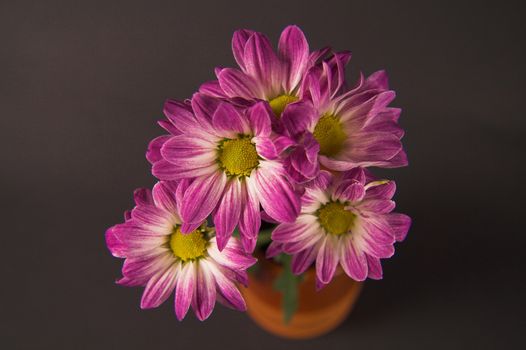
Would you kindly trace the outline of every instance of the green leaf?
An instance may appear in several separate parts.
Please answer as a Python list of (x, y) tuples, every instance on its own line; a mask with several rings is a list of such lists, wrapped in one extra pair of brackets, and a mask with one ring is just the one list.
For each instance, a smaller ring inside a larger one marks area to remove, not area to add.
[(297, 276), (292, 273), (291, 264), (291, 256), (284, 254), (280, 254), (275, 259), (283, 264), (283, 269), (281, 274), (276, 279), (274, 283), (274, 288), (282, 293), (282, 301), (284, 321), (285, 323), (289, 323), (298, 307), (298, 285), (302, 280), (302, 276)]

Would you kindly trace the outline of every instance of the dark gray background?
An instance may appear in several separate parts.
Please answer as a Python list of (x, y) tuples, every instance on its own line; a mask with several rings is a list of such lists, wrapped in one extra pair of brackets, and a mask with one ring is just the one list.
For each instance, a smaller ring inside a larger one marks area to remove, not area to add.
[[(525, 328), (524, 273), (524, 152), (525, 119), (524, 9), (510, 2), (470, 3), (375, 1), (260, 1), (171, 1), (160, 2), (56, 1), (0, 1), (0, 111), (2, 247), (0, 270), (0, 340), (3, 349), (202, 349), (219, 346), (231, 349), (318, 349), (341, 348), (366, 349), (407, 349), (518, 348)], [(351, 75), (386, 68), (398, 96), (394, 104), (404, 109), (400, 123), (408, 130), (404, 140), (411, 166), (386, 173), (398, 182), (397, 207), (414, 218), (414, 225), (406, 241), (397, 245), (397, 255), (384, 263), (385, 280), (368, 282), (351, 317), (332, 334), (306, 342), (285, 341), (264, 333), (243, 314), (217, 307), (208, 322), (200, 323), (191, 315), (181, 324), (175, 319), (171, 300), (158, 309), (146, 311), (139, 310), (140, 289), (114, 286), (122, 262), (110, 256), (104, 244), (104, 230), (121, 219), (122, 212), (132, 205), (132, 189), (154, 184), (144, 154), (148, 141), (162, 132), (157, 124), (165, 97), (188, 98), (201, 82), (212, 79), (214, 66), (234, 66), (230, 48), (231, 35), (236, 28), (250, 28), (267, 33), (275, 43), (283, 26), (293, 23), (301, 25), (314, 49), (327, 44), (352, 51)]]

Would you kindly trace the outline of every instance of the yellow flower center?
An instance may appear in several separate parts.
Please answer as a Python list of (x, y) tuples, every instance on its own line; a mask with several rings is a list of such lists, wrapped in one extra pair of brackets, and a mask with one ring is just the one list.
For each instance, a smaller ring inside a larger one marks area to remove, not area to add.
[(298, 97), (290, 95), (281, 95), (270, 100), (269, 102), (270, 106), (274, 113), (276, 117), (280, 118), (281, 115), (288, 104), (298, 101)]
[(337, 155), (343, 148), (347, 136), (339, 119), (335, 115), (327, 114), (322, 116), (315, 127), (313, 135), (320, 145), (320, 154), (331, 157)]
[(318, 217), (321, 225), (325, 230), (328, 233), (335, 235), (340, 235), (348, 232), (353, 226), (356, 215), (349, 211), (344, 209), (345, 204), (338, 202), (330, 202), (319, 209), (318, 213)]
[(174, 255), (184, 261), (193, 260), (197, 259), (205, 255), (208, 241), (204, 238), (204, 232), (200, 229), (195, 230), (190, 233), (186, 234), (181, 233), (179, 225), (174, 228), (173, 232), (170, 237), (170, 247)]
[(218, 159), (222, 167), (227, 174), (233, 176), (250, 176), (252, 170), (259, 165), (258, 155), (255, 144), (251, 143), (251, 136), (242, 136), (237, 139), (226, 139), (221, 142), (219, 146), (219, 154)]

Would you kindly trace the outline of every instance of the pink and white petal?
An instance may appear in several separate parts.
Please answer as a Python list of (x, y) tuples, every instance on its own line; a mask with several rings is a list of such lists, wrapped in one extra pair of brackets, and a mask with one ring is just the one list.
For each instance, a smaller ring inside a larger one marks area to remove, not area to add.
[(193, 114), (190, 106), (182, 102), (169, 99), (165, 101), (163, 111), (165, 115), (179, 131), (184, 132), (192, 128), (195, 128), (197, 121)]
[(387, 200), (391, 199), (394, 195), (396, 191), (396, 185), (395, 181), (389, 180), (381, 180), (377, 181), (370, 182), (365, 186), (366, 190), (366, 194), (364, 199), (376, 199), (383, 200), (387, 199)]
[(269, 104), (265, 102), (259, 102), (250, 107), (248, 112), (248, 116), (250, 127), (253, 132), (254, 136), (265, 137), (269, 137), (272, 131), (271, 126), (271, 121), (274, 117), (271, 109)]
[(366, 83), (368, 88), (376, 88), (384, 90), (388, 90), (389, 88), (388, 80), (388, 76), (385, 70), (380, 70), (376, 72), (375, 72), (368, 77)]
[(258, 155), (268, 160), (273, 160), (277, 158), (278, 156), (278, 152), (271, 139), (267, 137), (255, 137), (251, 140), (256, 144), (256, 148)]
[(286, 136), (277, 136), (273, 141), (277, 151), (279, 155), (280, 154), (289, 148), (296, 144), (296, 142), (290, 138)]
[(383, 278), (383, 272), (381, 264), (380, 259), (372, 257), (373, 256), (366, 255), (367, 259), (368, 267), (368, 277), (375, 280), (379, 280)]
[(207, 166), (216, 161), (217, 156), (216, 152), (217, 142), (219, 140), (212, 140), (201, 138), (200, 135), (186, 134), (172, 137), (170, 140), (166, 141), (161, 149), (161, 153), (164, 159), (175, 164), (183, 168), (201, 168)]
[(364, 197), (366, 192), (364, 186), (359, 182), (353, 179), (349, 180), (345, 180), (339, 183), (332, 195), (333, 200), (339, 200), (343, 202), (349, 201), (350, 202), (356, 202), (361, 201)]
[(409, 229), (411, 225), (411, 221), (412, 221), (410, 217), (404, 214), (398, 213), (391, 213), (385, 216), (388, 223), (391, 227), (395, 236), (396, 241), (403, 241), (407, 235)]
[(168, 160), (162, 160), (155, 163), (152, 168), (152, 174), (161, 180), (168, 181), (181, 180), (181, 179), (198, 177), (203, 176), (209, 176), (219, 170), (218, 164), (214, 163), (210, 165), (199, 168), (191, 168), (193, 167), (185, 168), (167, 161)]
[(328, 284), (332, 279), (336, 270), (337, 265), (339, 260), (339, 244), (340, 242), (339, 237), (330, 234), (325, 236), (325, 238), (322, 242), (317, 254), (316, 261), (316, 274), (319, 280), (324, 284)]
[(392, 134), (380, 132), (371, 133), (367, 132), (353, 134), (351, 139), (348, 140), (349, 146), (345, 145), (348, 156), (357, 163), (360, 162), (367, 164), (377, 161), (386, 161), (392, 158), (401, 151), (402, 145), (399, 138)]
[(210, 264), (205, 259), (201, 259), (196, 265), (196, 286), (192, 301), (192, 306), (198, 319), (202, 322), (209, 317), (215, 305), (216, 295), (215, 278), (210, 268)]
[(152, 231), (155, 235), (164, 235), (171, 230), (171, 228), (173, 225), (173, 217), (170, 213), (163, 209), (157, 207), (153, 205), (141, 205), (134, 208), (131, 213), (133, 221), (134, 221), (141, 226), (146, 230)]
[(152, 191), (153, 198), (156, 206), (165, 210), (177, 219), (178, 219), (178, 211), (177, 206), (176, 193), (178, 186), (177, 182), (171, 181), (162, 181), (155, 184)]
[(225, 98), (227, 97), (221, 87), (218, 81), (216, 80), (212, 80), (214, 81), (209, 81), (202, 84), (199, 88), (199, 93), (210, 96), (218, 98)]
[(190, 185), (192, 181), (191, 179), (185, 178), (178, 182), (178, 183), (175, 195), (176, 199), (177, 207), (177, 213), (180, 213), (181, 209), (181, 203), (183, 203), (184, 198), (184, 194)]
[(279, 168), (281, 165), (270, 164), (271, 161), (260, 162), (260, 167), (255, 173), (257, 186), (256, 190), (259, 195), (260, 202), (266, 213), (276, 220), (283, 222), (294, 222), (300, 211), (300, 201), (298, 196), (294, 191), (293, 187), (283, 175)]
[(297, 241), (283, 242), (283, 251), (288, 254), (292, 255), (304, 250), (305, 250), (318, 243), (324, 239), (325, 234), (322, 228), (318, 225), (314, 225), (306, 231), (303, 236), (303, 239)]
[(357, 281), (362, 281), (366, 279), (368, 272), (367, 258), (363, 251), (358, 247), (351, 237), (345, 237), (342, 241), (340, 247), (340, 262), (342, 267), (347, 275), (353, 279)]
[(286, 91), (292, 91), (300, 83), (307, 66), (309, 59), (309, 45), (301, 29), (292, 25), (285, 28), (280, 37), (278, 47), (278, 51), (280, 55), (288, 64)]
[(153, 139), (149, 144), (147, 149), (146, 156), (147, 160), (152, 164), (163, 159), (161, 153), (161, 148), (164, 143), (171, 138), (171, 135), (163, 135)]
[(213, 125), (219, 135), (223, 137), (230, 138), (234, 138), (238, 134), (247, 134), (250, 130), (248, 124), (245, 119), (241, 116), (239, 112), (235, 107), (228, 103), (221, 103), (216, 110), (213, 115)]
[(305, 239), (309, 235), (316, 234), (316, 230), (312, 229), (317, 226), (316, 222), (317, 220), (315, 216), (306, 214), (302, 214), (297, 218), (295, 222), (289, 223), (282, 223), (275, 228), (272, 232), (272, 240), (280, 242), (286, 242), (299, 241)]
[(221, 88), (230, 98), (239, 97), (249, 100), (252, 100), (257, 98), (264, 99), (265, 97), (264, 93), (262, 92), (254, 78), (236, 69), (226, 68), (219, 73), (218, 78)]
[(268, 259), (272, 258), (282, 253), (283, 251), (283, 244), (275, 241), (272, 241), (268, 247), (265, 252), (265, 257)]
[(179, 270), (177, 276), (175, 299), (174, 306), (175, 304), (175, 312), (178, 320), (181, 321), (185, 317), (190, 306), (192, 300), (194, 296), (197, 282), (196, 279), (196, 263), (189, 261), (188, 262), (179, 264)]
[(111, 253), (114, 257), (121, 258), (125, 258), (127, 254), (127, 246), (119, 236), (115, 235), (114, 229), (115, 225), (106, 230), (105, 235), (106, 244)]
[[(297, 146), (294, 150), (289, 156), (290, 165), (291, 165), (295, 172), (299, 173), (302, 177), (295, 177), (296, 180), (303, 178), (309, 181), (315, 178), (319, 172), (319, 164), (316, 157), (312, 162), (307, 155), (308, 150), (301, 146)], [(319, 146), (316, 142), (316, 146), (319, 151)], [(287, 168), (289, 171), (293, 169)]]
[(231, 238), (226, 245), (222, 251), (218, 250), (216, 238), (215, 237), (210, 240), (211, 243), (207, 251), (211, 258), (220, 265), (221, 265), (232, 270), (244, 270), (256, 263), (257, 259), (252, 256), (248, 254), (244, 251), (242, 246), (237, 238)]
[(129, 258), (126, 259), (123, 265), (122, 272), (125, 279), (121, 279), (117, 283), (126, 285), (127, 286), (139, 286), (146, 285), (150, 278), (173, 263), (174, 259), (173, 254), (167, 249), (165, 250), (155, 251), (146, 255)]
[(256, 32), (248, 39), (245, 46), (244, 60), (246, 73), (251, 76), (264, 87), (266, 97), (269, 98), (276, 96), (279, 92), (281, 80), (281, 65), (276, 54), (275, 54), (267, 37), (260, 33)]
[(371, 232), (366, 229), (366, 225), (360, 222), (355, 224), (352, 230), (353, 235), (354, 239), (354, 243), (358, 245), (363, 251), (365, 253), (374, 257), (379, 258), (388, 258), (394, 255), (394, 248), (393, 244), (386, 244), (382, 243), (378, 238), (373, 235), (378, 232)]
[(307, 100), (303, 100), (298, 102), (292, 103), (286, 106), (281, 116), (281, 120), (282, 120), (285, 127), (292, 137), (298, 138), (301, 135), (307, 131), (312, 130), (314, 127), (315, 120), (317, 117), (317, 112), (311, 102)]
[(313, 245), (308, 248), (299, 252), (293, 256), (292, 261), (292, 272), (297, 275), (304, 273), (312, 264), (315, 260), (318, 255), (319, 245)]
[(220, 199), (223, 194), (226, 185), (227, 179), (226, 175), (222, 171), (218, 171), (210, 176), (203, 176), (195, 179), (190, 185), (185, 192), (180, 214), (183, 222), (194, 223), (202, 223), (207, 217), (215, 208)]
[(137, 206), (142, 205), (153, 205), (154, 203), (153, 198), (151, 192), (151, 190), (146, 188), (139, 188), (135, 190), (133, 194), (134, 200)]
[(368, 213), (381, 214), (386, 214), (391, 212), (395, 207), (395, 202), (391, 200), (385, 199), (368, 199), (364, 200), (357, 205), (357, 207), (360, 211)]
[(392, 245), (395, 241), (395, 237), (392, 229), (383, 216), (373, 216), (365, 218), (360, 218), (360, 224), (367, 233), (370, 240), (376, 244), (385, 245)]
[(257, 238), (261, 224), (260, 204), (257, 196), (257, 192), (254, 191), (255, 186), (253, 177), (247, 177), (242, 183), (241, 193), (243, 194), (243, 204), (242, 213), (239, 222), (239, 228), (241, 237), (245, 237), (244, 244), (244, 248), (246, 252), (252, 252), (254, 247), (252, 241)]
[(404, 167), (408, 165), (408, 160), (406, 152), (402, 149), (395, 156), (386, 161), (382, 162), (380, 162), (378, 166), (381, 166), (385, 168), (393, 168)]
[(242, 187), (238, 178), (235, 178), (228, 181), (222, 197), (219, 203), (217, 210), (214, 215), (213, 219), (215, 226), (218, 250), (222, 251), (226, 245), (239, 221), (242, 208), (242, 196), (241, 191)]
[(162, 304), (171, 294), (175, 287), (177, 270), (175, 265), (169, 265), (168, 267), (154, 275), (148, 282), (143, 293), (140, 305), (142, 309), (155, 308)]
[(239, 66), (243, 70), (245, 70), (244, 54), (245, 50), (246, 43), (250, 37), (255, 31), (250, 30), (242, 29), (236, 31), (233, 36), (232, 41), (232, 49), (234, 57)]
[(201, 131), (214, 135), (214, 130), (212, 126), (212, 118), (214, 113), (218, 106), (221, 102), (221, 99), (210, 96), (200, 93), (195, 93), (192, 97), (191, 103), (192, 109), (194, 112), (195, 118), (198, 122), (198, 125), (190, 126), (191, 130), (198, 128), (200, 132)]
[(159, 120), (157, 123), (158, 125), (170, 134), (173, 135), (177, 135), (181, 133), (170, 121), (166, 120)]
[(232, 280), (226, 276), (224, 272), (225, 270), (216, 265), (213, 261), (209, 261), (208, 259), (204, 259), (199, 263), (206, 264), (208, 269), (210, 270), (214, 277), (219, 294), (232, 306), (237, 310), (242, 311), (246, 311), (246, 305), (244, 300), (241, 294), (236, 286)]

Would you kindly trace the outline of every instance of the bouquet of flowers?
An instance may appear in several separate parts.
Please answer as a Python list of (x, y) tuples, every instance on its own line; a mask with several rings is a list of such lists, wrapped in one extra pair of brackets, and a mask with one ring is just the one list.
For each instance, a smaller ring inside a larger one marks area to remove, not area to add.
[(303, 33), (297, 26), (288, 26), (281, 34), (276, 52), (265, 35), (249, 30), (236, 30), (232, 42), (232, 51), (239, 68), (215, 68), (216, 80), (205, 82), (191, 98), (183, 101), (167, 100), (164, 106), (165, 119), (158, 122), (166, 133), (150, 142), (145, 156), (152, 165), (152, 174), (159, 180), (152, 189), (139, 189), (134, 192), (135, 207), (124, 214), (124, 222), (109, 228), (106, 233), (107, 246), (114, 256), (125, 259), (118, 285), (144, 287), (140, 308), (156, 308), (175, 292), (175, 313), (179, 321), (183, 319), (191, 306), (199, 320), (208, 319), (217, 301), (236, 310), (246, 311), (246, 304), (239, 287), (248, 283), (247, 269), (256, 263), (255, 251), (264, 251), (266, 258), (280, 260), (293, 277), (315, 265), (316, 288), (321, 289), (331, 282), (339, 265), (348, 277), (357, 281), (383, 278), (380, 260), (394, 255), (394, 243), (405, 239), (411, 221), (408, 216), (394, 212), (395, 181), (375, 178), (369, 167), (393, 168), (407, 166), (407, 158), (401, 143), (404, 132), (398, 124), (401, 109), (388, 106), (396, 95), (389, 87), (386, 72), (379, 71), (367, 77), (361, 75), (354, 86), (346, 85), (345, 68), (351, 56), (349, 52), (335, 52), (328, 48), (311, 51)]

